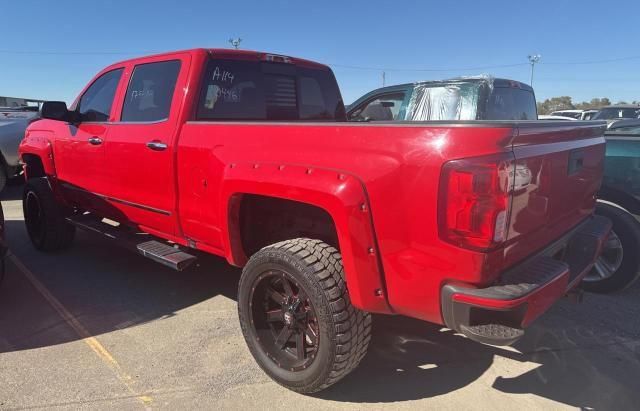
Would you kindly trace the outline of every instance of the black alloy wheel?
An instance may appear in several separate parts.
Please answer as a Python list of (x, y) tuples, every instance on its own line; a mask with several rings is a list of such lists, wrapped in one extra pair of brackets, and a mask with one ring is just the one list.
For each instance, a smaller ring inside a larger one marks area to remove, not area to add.
[(284, 271), (276, 270), (270, 270), (260, 275), (255, 281), (250, 298), (251, 314), (251, 320), (256, 332), (258, 340), (265, 353), (281, 368), (291, 371), (297, 371), (307, 368), (313, 361), (317, 354), (319, 339), (319, 332), (317, 315), (309, 298), (305, 292), (292, 276)]

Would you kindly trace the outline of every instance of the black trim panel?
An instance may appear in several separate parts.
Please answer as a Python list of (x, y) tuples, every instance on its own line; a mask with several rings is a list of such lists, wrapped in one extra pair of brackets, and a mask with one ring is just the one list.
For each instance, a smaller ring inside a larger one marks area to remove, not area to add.
[(485, 127), (496, 128), (539, 128), (543, 129), (554, 128), (558, 129), (581, 128), (592, 128), (596, 126), (601, 127), (604, 131), (606, 124), (604, 121), (599, 121), (559, 122), (555, 120), (520, 120), (516, 121), (512, 120), (457, 120), (453, 121), (445, 120), (419, 121), (375, 121), (371, 122), (349, 121), (328, 121), (324, 122), (310, 121), (246, 121), (224, 120), (210, 121), (212, 120), (190, 120), (185, 123), (188, 124), (231, 125), (254, 126), (314, 126), (337, 127), (423, 127), (462, 127), (481, 128)]
[(170, 216), (172, 212), (168, 211), (159, 209), (149, 206), (113, 197), (108, 196), (101, 194), (89, 191), (72, 185), (67, 183), (61, 183), (62, 186), (67, 189), (78, 191), (92, 195), (96, 196), (107, 201), (114, 202), (137, 208), (156, 213), (168, 216)]

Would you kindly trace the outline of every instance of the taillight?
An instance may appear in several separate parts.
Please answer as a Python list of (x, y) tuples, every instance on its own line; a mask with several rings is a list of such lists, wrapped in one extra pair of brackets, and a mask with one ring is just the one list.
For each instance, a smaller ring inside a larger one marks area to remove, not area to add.
[(486, 251), (497, 247), (506, 240), (514, 180), (514, 157), (511, 152), (499, 155), (451, 161), (444, 164), (441, 174), (438, 211), (440, 237), (446, 241), (460, 247), (482, 251)]

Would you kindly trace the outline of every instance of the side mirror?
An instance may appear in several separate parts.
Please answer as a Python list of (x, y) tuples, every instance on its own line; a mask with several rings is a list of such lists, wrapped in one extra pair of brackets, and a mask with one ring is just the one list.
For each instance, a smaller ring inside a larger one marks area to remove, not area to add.
[(75, 121), (75, 112), (71, 112), (68, 110), (65, 102), (57, 101), (47, 101), (42, 104), (40, 111), (40, 117), (43, 119), (48, 119), (60, 121), (71, 122)]

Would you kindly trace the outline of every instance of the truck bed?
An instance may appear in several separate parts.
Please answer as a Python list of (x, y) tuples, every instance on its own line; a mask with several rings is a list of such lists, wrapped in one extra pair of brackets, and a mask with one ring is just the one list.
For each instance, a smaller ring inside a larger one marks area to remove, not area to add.
[[(295, 165), (304, 168), (331, 170), (353, 176), (358, 179), (367, 193), (380, 252), (379, 261), (393, 311), (441, 323), (438, 294), (441, 285), (450, 279), (480, 286), (494, 282), (498, 275), (536, 250), (542, 249), (585, 219), (593, 210), (603, 165), (604, 139), (604, 122), (590, 122), (497, 121), (334, 123), (204, 122), (192, 121), (184, 125), (180, 137), (181, 147), (177, 158), (180, 178), (188, 181), (194, 178), (192, 164), (203, 164), (207, 169), (198, 172), (221, 176), (229, 164), (251, 165), (259, 175), (261, 168)], [(462, 249), (443, 242), (439, 237), (437, 227), (439, 179), (442, 166), (449, 160), (492, 155), (498, 153), (513, 153), (519, 177), (513, 199), (507, 240), (503, 247), (486, 253)], [(188, 187), (180, 187), (180, 198), (187, 196)], [(222, 248), (223, 240), (221, 232), (219, 242), (211, 245)], [(214, 201), (216, 193), (210, 197), (202, 201)], [(294, 186), (290, 197), (295, 198)]]

